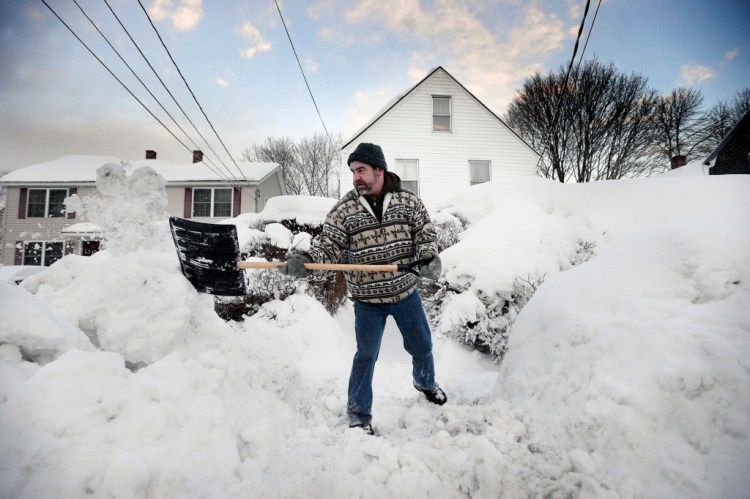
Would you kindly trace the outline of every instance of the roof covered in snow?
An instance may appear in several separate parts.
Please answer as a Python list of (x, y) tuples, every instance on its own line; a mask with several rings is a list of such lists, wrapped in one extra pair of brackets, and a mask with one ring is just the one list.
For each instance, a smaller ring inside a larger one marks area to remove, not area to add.
[(234, 164), (213, 166), (204, 162), (192, 163), (174, 163), (169, 161), (152, 159), (124, 160), (117, 157), (85, 155), (68, 155), (52, 161), (33, 165), (15, 170), (0, 178), (0, 184), (66, 182), (95, 183), (97, 169), (108, 163), (123, 164), (127, 170), (133, 170), (145, 166), (151, 167), (169, 183), (198, 182), (240, 182), (259, 183), (278, 169), (277, 163), (263, 163), (239, 162), (237, 168)]
[(316, 196), (282, 195), (269, 199), (260, 215), (266, 222), (273, 221), (277, 222), (282, 220), (293, 219), (302, 224), (321, 224), (325, 221), (326, 216), (336, 203), (337, 199)]

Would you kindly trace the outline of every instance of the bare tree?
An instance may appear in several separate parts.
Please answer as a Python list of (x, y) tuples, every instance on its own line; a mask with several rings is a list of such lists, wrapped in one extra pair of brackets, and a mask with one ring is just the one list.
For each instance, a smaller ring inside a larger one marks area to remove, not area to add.
[(571, 116), (574, 152), (571, 156), (574, 177), (577, 182), (587, 182), (593, 180), (616, 179), (631, 176), (637, 176), (650, 173), (652, 165), (650, 152), (652, 137), (652, 128), (650, 122), (656, 99), (656, 92), (648, 88), (646, 78), (640, 75), (623, 75), (618, 73), (613, 64), (607, 66), (592, 60), (574, 74), (575, 87), (571, 95), (573, 112)]
[(734, 102), (728, 103), (721, 101), (717, 104), (709, 111), (707, 121), (708, 131), (708, 143), (712, 151), (719, 144), (746, 112), (750, 111), (750, 88), (745, 88), (738, 92), (735, 97)]
[(310, 138), (304, 138), (297, 142), (290, 138), (284, 137), (277, 139), (269, 136), (265, 142), (258, 144), (246, 149), (241, 158), (247, 161), (265, 161), (278, 163), (281, 169), (286, 189), (289, 194), (300, 195), (311, 195), (327, 197), (336, 197), (338, 193), (338, 166), (340, 162), (340, 155), (339, 150), (342, 140), (340, 134), (329, 140), (328, 135), (316, 133)]
[(656, 130), (656, 143), (662, 157), (668, 160), (676, 156), (683, 156), (688, 160), (708, 154), (711, 149), (707, 113), (703, 111), (703, 96), (699, 90), (680, 87), (669, 94), (659, 98), (654, 119)]
[(295, 147), (297, 167), (304, 181), (306, 192), (311, 195), (327, 197), (336, 197), (338, 193), (340, 154), (339, 150), (343, 138), (339, 135), (330, 139), (326, 134), (316, 133), (310, 138), (303, 138)]
[(655, 92), (647, 87), (647, 78), (639, 75), (625, 75), (618, 73), (613, 64), (605, 65), (593, 59), (571, 72), (566, 85), (565, 68), (542, 78), (538, 73), (526, 80), (518, 98), (508, 107), (507, 118), (508, 124), (542, 154), (539, 170), (540, 175), (563, 182), (573, 181), (582, 182), (648, 174), (654, 163), (650, 162), (653, 127), (651, 120), (656, 98)]
[(241, 159), (245, 161), (274, 162), (280, 165), (286, 189), (289, 194), (301, 194), (303, 189), (303, 179), (301, 179), (296, 169), (295, 144), (291, 138), (283, 137), (277, 139), (273, 137), (268, 137), (265, 142), (258, 144), (254, 144), (251, 148), (247, 148), (242, 154)]
[(563, 80), (553, 73), (544, 77), (536, 73), (525, 81), (523, 88), (509, 108), (506, 114), (506, 122), (542, 156), (538, 165), (540, 175), (547, 178), (554, 178), (561, 182), (565, 182), (568, 144), (572, 139), (569, 127), (559, 125), (568, 121), (569, 109), (569, 101), (560, 99), (560, 95), (563, 91)]

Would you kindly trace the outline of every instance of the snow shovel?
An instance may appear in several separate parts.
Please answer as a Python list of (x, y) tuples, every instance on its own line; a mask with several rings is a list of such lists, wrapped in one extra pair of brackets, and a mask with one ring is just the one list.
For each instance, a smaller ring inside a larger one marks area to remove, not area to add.
[[(197, 291), (220, 296), (241, 296), (247, 294), (243, 269), (266, 269), (286, 266), (286, 262), (242, 262), (241, 258), (236, 226), (232, 224), (218, 224), (206, 223), (170, 216), (170, 226), (173, 239), (177, 250), (182, 272)], [(352, 271), (372, 271), (411, 272), (418, 275), (418, 267), (427, 262), (418, 261), (411, 264), (370, 265), (348, 264), (327, 264), (313, 263), (305, 264), (305, 268), (309, 270)]]

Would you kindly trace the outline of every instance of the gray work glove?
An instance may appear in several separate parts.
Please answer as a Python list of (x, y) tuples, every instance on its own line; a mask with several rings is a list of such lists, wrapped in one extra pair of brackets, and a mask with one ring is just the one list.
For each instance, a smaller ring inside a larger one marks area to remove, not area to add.
[(420, 265), (419, 275), (420, 277), (429, 279), (434, 280), (438, 280), (441, 275), (442, 266), (440, 258), (438, 255), (428, 255), (424, 258), (428, 258), (432, 257), (429, 262), (421, 266)]
[(295, 254), (288, 254), (285, 256), (287, 265), (283, 267), (279, 267), (279, 272), (295, 278), (306, 278), (313, 272), (304, 268), (304, 264), (313, 262), (310, 257), (304, 254), (297, 253)]

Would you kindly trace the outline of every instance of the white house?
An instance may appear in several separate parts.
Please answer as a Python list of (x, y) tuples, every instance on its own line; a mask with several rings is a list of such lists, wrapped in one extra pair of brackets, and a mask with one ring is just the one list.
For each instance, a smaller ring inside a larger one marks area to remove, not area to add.
[[(123, 164), (120, 158), (100, 156), (66, 156), (56, 160), (17, 169), (0, 178), (0, 185), (7, 187), (6, 207), (3, 231), (2, 265), (49, 265), (66, 254), (90, 255), (99, 250), (101, 241), (98, 228), (77, 218), (75, 212), (66, 212), (63, 200), (73, 194), (83, 197), (97, 194), (95, 182), (98, 168), (108, 163)], [(146, 151), (146, 159), (125, 162), (127, 172), (148, 165), (166, 180), (167, 214), (209, 222), (218, 221), (244, 213), (261, 211), (268, 198), (287, 193), (277, 163), (238, 163), (238, 168), (231, 164), (225, 169), (204, 164), (201, 151), (194, 151), (193, 163), (175, 163), (156, 159), (156, 152)]]
[(536, 167), (539, 155), (495, 114), (443, 68), (437, 67), (410, 89), (394, 98), (349, 140), (342, 148), (342, 194), (351, 188), (350, 182), (343, 180), (352, 178), (345, 160), (361, 141), (379, 144), (383, 149), (389, 168), (401, 177), (403, 185), (417, 192), (427, 205), (445, 200), (459, 188), (504, 177), (537, 174)]

